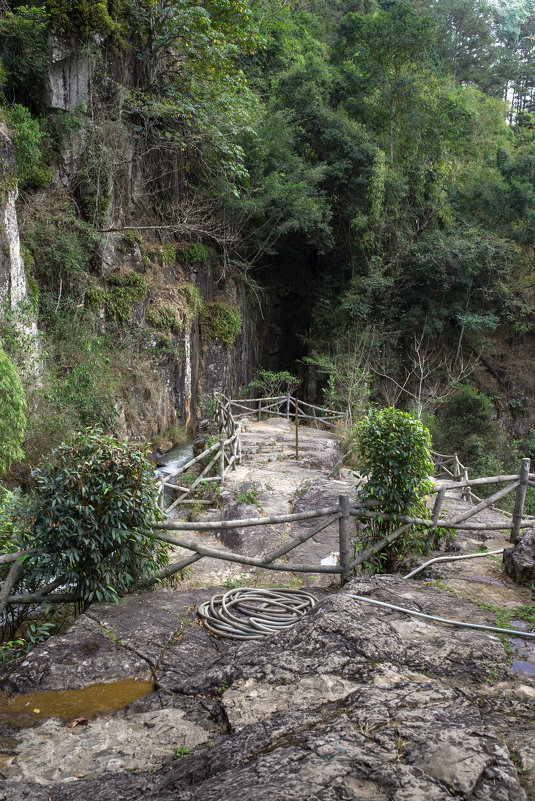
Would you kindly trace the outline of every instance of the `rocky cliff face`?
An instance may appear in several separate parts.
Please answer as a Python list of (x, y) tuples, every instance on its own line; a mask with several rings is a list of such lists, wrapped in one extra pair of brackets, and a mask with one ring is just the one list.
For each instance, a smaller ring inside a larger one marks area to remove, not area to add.
[[(16, 163), (13, 146), (4, 122), (0, 122), (0, 318), (9, 310), (15, 311), (26, 299), (28, 295), (28, 288), (21, 251), (16, 209), (15, 203), (18, 196)], [(32, 334), (36, 334), (36, 324), (26, 321), (26, 326)]]
[[(193, 242), (199, 247), (199, 238), (173, 235), (158, 229), (161, 219), (152, 207), (145, 188), (148, 170), (154, 175), (164, 171), (164, 165), (151, 162), (149, 168), (138, 152), (127, 125), (122, 125), (121, 153), (116, 158), (125, 165), (104, 174), (95, 205), (103, 197), (105, 208), (95, 225), (101, 235), (100, 252), (92, 266), (94, 284), (102, 299), (109, 282), (140, 276), (147, 287), (144, 296), (133, 305), (126, 321), (131, 327), (144, 332), (145, 342), (160, 356), (129, 364), (131, 379), (117, 400), (118, 430), (121, 435), (137, 439), (163, 434), (172, 426), (183, 424), (193, 431), (201, 415), (201, 399), (217, 391), (232, 395), (251, 378), (254, 350), (254, 328), (252, 312), (244, 291), (232, 278), (223, 275), (217, 252), (205, 248), (206, 258), (182, 259), (177, 254)], [(56, 164), (52, 191), (62, 190), (75, 199), (77, 209), (83, 209), (93, 190), (89, 179), (81, 179), (79, 175), (87, 175), (86, 153), (98, 138), (100, 122), (95, 117), (90, 58), (74, 41), (55, 37), (51, 43), (49, 68), (46, 83), (46, 104), (51, 114), (64, 115), (75, 114), (78, 121), (64, 142)], [(0, 299), (13, 309), (27, 297), (27, 283), (21, 254), (15, 203), (17, 196), (16, 167), (13, 148), (5, 125), (0, 131), (2, 164), (0, 178)], [(243, 329), (232, 345), (222, 343), (201, 311), (201, 305), (188, 309), (185, 297), (190, 287), (197, 287), (200, 302), (224, 304), (240, 313)], [(150, 314), (163, 308), (176, 311), (176, 325), (150, 325)], [(117, 316), (103, 300), (99, 305), (98, 299), (92, 303), (105, 328), (108, 320)], [(119, 69), (127, 75), (130, 68), (126, 55)]]

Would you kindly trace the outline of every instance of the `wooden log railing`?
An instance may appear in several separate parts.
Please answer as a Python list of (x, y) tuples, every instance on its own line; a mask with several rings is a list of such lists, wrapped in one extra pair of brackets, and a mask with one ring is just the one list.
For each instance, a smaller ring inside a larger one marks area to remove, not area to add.
[[(267, 570), (339, 575), (343, 584), (355, 570), (400, 537), (414, 525), (427, 527), (428, 543), (432, 542), (437, 526), (467, 531), (510, 531), (510, 540), (516, 542), (521, 530), (535, 526), (535, 520), (523, 516), (526, 486), (535, 486), (535, 474), (529, 473), (529, 459), (524, 459), (519, 474), (474, 479), (467, 485), (476, 487), (501, 483), (507, 485), (460, 515), (440, 519), (447, 489), (466, 485), (465, 480), (446, 482), (430, 491), (429, 496), (436, 495), (431, 518), (389, 514), (380, 509), (377, 501), (352, 500), (346, 495), (340, 496), (337, 505), (286, 515), (275, 515), (245, 519), (189, 522), (170, 520), (154, 523), (151, 535), (156, 539), (182, 548), (192, 553), (165, 567), (151, 579), (152, 583), (175, 574), (202, 558), (213, 558)], [(187, 532), (211, 532), (239, 528), (292, 523), (317, 520), (315, 524), (267, 554), (253, 557), (209, 545), (198, 537), (188, 536)], [(63, 576), (35, 593), (12, 594), (16, 567), (26, 558), (40, 556), (36, 550), (25, 551), (0, 555), (0, 564), (11, 564), (7, 576), (0, 585), (0, 615), (8, 603), (28, 604), (51, 603), (65, 603), (81, 600), (76, 593), (63, 592), (56, 594), (52, 591), (60, 586)], [(338, 564), (332, 565), (281, 561), (287, 554), (338, 521)], [(471, 518), (511, 492), (515, 492), (515, 510), (512, 520), (493, 523), (470, 522)], [(398, 525), (378, 541), (359, 551), (359, 535), (369, 522), (378, 519)], [(231, 455), (226, 462), (226, 469), (230, 469)]]
[[(241, 463), (241, 429), (240, 424), (234, 417), (230, 408), (230, 402), (222, 397), (217, 400), (215, 417), (218, 427), (218, 439), (202, 452), (182, 466), (171, 475), (162, 476), (160, 480), (159, 505), (163, 512), (168, 514), (176, 508), (184, 504), (195, 504), (208, 505), (211, 501), (201, 498), (191, 497), (195, 490), (202, 484), (218, 483), (221, 487), (230, 469), (236, 469), (236, 464)], [(185, 484), (184, 477), (189, 469), (203, 462), (207, 461), (201, 472), (193, 476), (193, 481), (189, 485)], [(165, 505), (166, 491), (179, 494), (168, 506)]]
[[(162, 511), (168, 514), (182, 505), (191, 504), (209, 505), (211, 501), (191, 496), (201, 484), (217, 483), (222, 487), (228, 472), (236, 469), (236, 465), (242, 462), (241, 426), (240, 420), (254, 416), (259, 419), (263, 416), (273, 416), (284, 417), (288, 420), (297, 418), (311, 420), (317, 429), (321, 425), (328, 427), (347, 419), (346, 413), (323, 408), (300, 400), (289, 394), (271, 397), (233, 400), (218, 396), (214, 418), (218, 427), (218, 440), (170, 475), (162, 476), (160, 483), (159, 503)], [(181, 479), (193, 466), (208, 460), (202, 471), (196, 475), (192, 483), (188, 485)], [(166, 507), (166, 497), (170, 493), (177, 495)]]
[(317, 429), (320, 424), (328, 427), (341, 422), (346, 422), (348, 418), (347, 412), (333, 410), (306, 402), (288, 394), (273, 397), (230, 400), (228, 402), (235, 419), (241, 419), (253, 416), (260, 420), (262, 416), (273, 416), (286, 417), (287, 420), (294, 419), (298, 409), (300, 419), (310, 420)]
[[(429, 496), (436, 494), (431, 519), (412, 516), (388, 514), (377, 508), (378, 502), (350, 501), (349, 496), (340, 496), (338, 505), (291, 515), (270, 516), (240, 520), (183, 523), (179, 521), (168, 521), (155, 525), (156, 537), (205, 557), (210, 557), (271, 570), (283, 570), (293, 572), (332, 573), (340, 575), (343, 584), (356, 569), (403, 535), (414, 525), (427, 527), (429, 533), (427, 540), (429, 546), (434, 539), (438, 525), (445, 528), (468, 531), (505, 531), (510, 529), (510, 540), (514, 540), (520, 530), (535, 526), (534, 519), (522, 518), (524, 497), (518, 492), (521, 486), (528, 486), (530, 481), (535, 482), (535, 474), (530, 474), (524, 459), (520, 474), (495, 476), (477, 479), (446, 482), (430, 491)], [(322, 517), (328, 518), (290, 541), (272, 553), (259, 557), (247, 557), (224, 549), (208, 546), (197, 538), (188, 537), (183, 532), (191, 531), (204, 532), (289, 523)], [(314, 565), (280, 562), (280, 558), (330, 525), (338, 519), (339, 561), (338, 566)], [(482, 486), (502, 483), (507, 485), (460, 515), (440, 519), (447, 488)], [(471, 518), (512, 492), (516, 492), (518, 514), (510, 521), (491, 523), (470, 522)], [(358, 542), (356, 527), (350, 522), (351, 518), (357, 518), (361, 535), (368, 522), (378, 520), (400, 524), (377, 542), (351, 556)], [(171, 569), (177, 572), (184, 568), (186, 560), (180, 560)], [(181, 532), (175, 536), (172, 531)]]

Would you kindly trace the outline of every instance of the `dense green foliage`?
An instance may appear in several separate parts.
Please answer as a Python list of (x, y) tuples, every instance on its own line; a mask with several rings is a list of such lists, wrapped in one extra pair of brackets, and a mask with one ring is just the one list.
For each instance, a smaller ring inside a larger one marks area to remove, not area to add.
[(443, 403), (438, 416), (433, 416), (427, 421), (432, 433), (434, 447), (440, 452), (456, 453), (463, 464), (470, 466), (470, 476), (487, 476), (500, 474), (505, 466), (507, 472), (516, 472), (518, 468), (518, 457), (512, 444), (508, 443), (504, 432), (493, 417), (493, 406), (490, 399), (470, 385), (463, 385)]
[(253, 390), (262, 397), (277, 397), (286, 394), (292, 394), (299, 384), (299, 379), (287, 371), (280, 371), (276, 372), (262, 369), (256, 372), (252, 380), (247, 387), (248, 390)]
[(21, 446), (24, 439), (26, 424), (26, 401), (20, 379), (15, 366), (13, 362), (0, 346), (0, 476), (6, 472), (13, 461), (21, 460), (24, 456)]
[(228, 347), (232, 347), (236, 339), (241, 332), (242, 328), (242, 319), (239, 311), (226, 304), (218, 302), (205, 303), (202, 314), (203, 322), (210, 332), (211, 332), (222, 342)]
[[(519, 432), (533, 427), (514, 423), (523, 414), (534, 417), (530, 372), (512, 376), (510, 353), (528, 354), (533, 339), (535, 216), (535, 15), (532, 3), (477, 0), (310, 0), (297, 4), (268, 0), (210, 0), (200, 5), (190, 0), (75, 0), (44, 0), (29, 7), (10, 0), (0, 16), (1, 103), (15, 143), (23, 203), (19, 212), (28, 273), (34, 283), (52, 376), (74, 375), (64, 394), (72, 424), (112, 421), (112, 393), (122, 381), (122, 366), (106, 346), (114, 336), (148, 359), (157, 333), (173, 353), (185, 320), (201, 315), (205, 330), (233, 346), (242, 324), (223, 285), (220, 303), (207, 305), (151, 294), (151, 281), (160, 266), (203, 270), (203, 261), (222, 262), (223, 277), (241, 281), (252, 298), (261, 298), (260, 283), (269, 299), (260, 329), (262, 367), (274, 372), (301, 370), (309, 388), (317, 380), (317, 399), (361, 417), (368, 401), (410, 409), (411, 398), (434, 409), (470, 358), (482, 358), (495, 384), (489, 390), (479, 373), (463, 377), (478, 382)], [(91, 78), (87, 107), (68, 112), (46, 109), (46, 74), (53, 32), (67, 37), (90, 62)], [(153, 258), (142, 228), (122, 230), (127, 270), (101, 276), (103, 238), (112, 220), (139, 214), (158, 238), (159, 256)], [(64, 344), (61, 319), (83, 327), (85, 345), (58, 359)], [(455, 442), (438, 410), (435, 431), (442, 449), (452, 452)], [(419, 351), (424, 363), (407, 370), (415, 337), (426, 344)], [(485, 447), (476, 443), (466, 458), (480, 471)], [(131, 333), (142, 316), (142, 302), (152, 334)], [(124, 201), (135, 174), (135, 204)], [(92, 420), (91, 405), (100, 398), (102, 411)], [(52, 379), (45, 392), (49, 403), (58, 384)], [(439, 352), (431, 375), (424, 361)], [(130, 270), (133, 255), (141, 257), (142, 269)], [(496, 465), (508, 454), (496, 448)]]
[(165, 550), (155, 543), (150, 533), (150, 523), (158, 518), (157, 488), (152, 465), (145, 452), (138, 447), (90, 431), (78, 434), (71, 444), (63, 444), (52, 452), (47, 464), (33, 472), (33, 487), (25, 511), (28, 530), (25, 541), (29, 546), (46, 548), (46, 554), (30, 559), (26, 568), (28, 581), (42, 585), (62, 575), (65, 586), (82, 595), (85, 602), (109, 600), (116, 600), (118, 595), (133, 588), (165, 561)]
[[(366, 501), (378, 501), (382, 512), (398, 515), (428, 516), (423, 496), (430, 488), (429, 476), (433, 471), (433, 465), (430, 455), (431, 438), (429, 432), (421, 422), (409, 414), (393, 408), (387, 408), (371, 412), (356, 425), (353, 440), (359, 477), (367, 480), (359, 489), (359, 499)], [(377, 555), (370, 564), (377, 570), (387, 572), (408, 553), (423, 546), (422, 536), (426, 532), (415, 525)], [(380, 520), (364, 521), (369, 525), (357, 542), (357, 548), (362, 549), (377, 542), (400, 524)]]
[(387, 512), (398, 513), (406, 513), (428, 488), (428, 477), (434, 471), (430, 455), (431, 440), (429, 432), (422, 423), (409, 414), (393, 408), (387, 408), (371, 412), (355, 427), (355, 445), (357, 456), (359, 474), (368, 481), (359, 491), (362, 498), (380, 500), (382, 508)]

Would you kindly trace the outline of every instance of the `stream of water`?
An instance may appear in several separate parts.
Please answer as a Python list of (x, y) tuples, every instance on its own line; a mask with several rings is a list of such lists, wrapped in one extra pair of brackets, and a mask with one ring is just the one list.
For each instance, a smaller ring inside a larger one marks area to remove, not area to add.
[(171, 475), (193, 458), (193, 453), (194, 439), (185, 443), (176, 446), (162, 456), (158, 458), (158, 462), (161, 466), (156, 469), (156, 475), (160, 477), (163, 476)]
[[(181, 467), (193, 458), (193, 453), (194, 439), (173, 448), (158, 459), (159, 465), (155, 472), (159, 478), (172, 475)], [(164, 501), (166, 507), (173, 501), (176, 496), (174, 492), (169, 489), (165, 489)], [(176, 509), (170, 513), (170, 517), (176, 517)]]

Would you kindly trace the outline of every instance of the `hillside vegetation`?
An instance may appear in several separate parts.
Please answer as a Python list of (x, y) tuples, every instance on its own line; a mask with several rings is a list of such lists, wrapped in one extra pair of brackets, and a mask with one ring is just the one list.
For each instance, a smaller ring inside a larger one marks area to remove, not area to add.
[[(133, 365), (157, 363), (176, 353), (176, 333), (192, 318), (231, 348), (242, 326), (232, 302), (204, 305), (196, 287), (184, 280), (172, 294), (154, 294), (155, 276), (176, 263), (199, 263), (210, 252), (221, 261), (223, 274), (245, 287), (257, 317), (259, 366), (299, 373), (316, 399), (359, 415), (368, 402), (414, 409), (429, 422), (440, 448), (458, 451), (477, 471), (496, 467), (535, 447), (535, 387), (532, 375), (535, 219), (535, 12), (529, 0), (514, 3), (459, 0), (295, 0), (135, 0), (47, 0), (26, 5), (10, 0), (1, 6), (0, 34), (2, 110), (16, 150), (20, 194), (18, 213), (32, 303), (19, 314), (37, 311), (46, 364), (42, 396), (28, 406), (28, 447), (34, 460), (72, 431), (91, 424), (114, 428), (117, 399)], [(50, 107), (48, 83), (54, 47), (63, 42), (89, 66), (88, 97), (72, 111)], [(146, 272), (103, 273), (104, 238), (110, 232), (122, 234), (124, 253), (137, 252)], [(15, 320), (4, 316), (1, 345), (23, 374), (30, 375)], [(445, 420), (460, 419), (472, 402), (484, 418), (479, 430), (458, 428), (450, 438)], [(141, 318), (135, 310), (149, 303)]]

